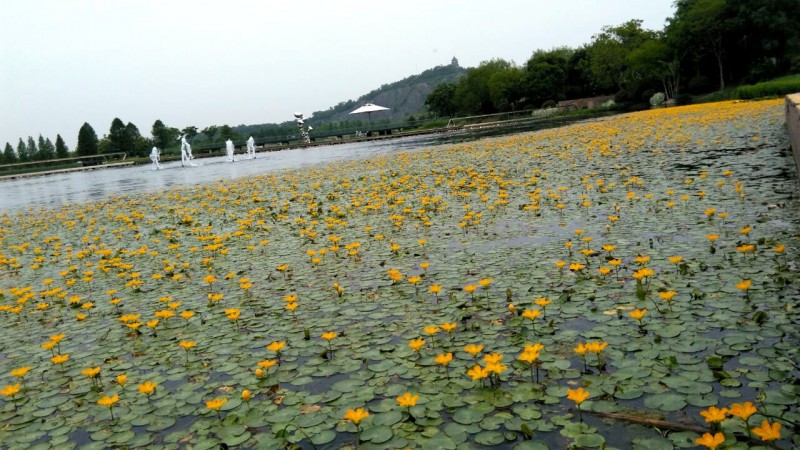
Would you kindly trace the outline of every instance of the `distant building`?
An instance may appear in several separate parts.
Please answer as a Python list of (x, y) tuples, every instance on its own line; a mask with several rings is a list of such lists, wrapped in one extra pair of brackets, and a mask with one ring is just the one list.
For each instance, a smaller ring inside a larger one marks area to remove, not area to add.
[(451, 61), (451, 66), (455, 67), (459, 67), (459, 64), (458, 59), (454, 56)]

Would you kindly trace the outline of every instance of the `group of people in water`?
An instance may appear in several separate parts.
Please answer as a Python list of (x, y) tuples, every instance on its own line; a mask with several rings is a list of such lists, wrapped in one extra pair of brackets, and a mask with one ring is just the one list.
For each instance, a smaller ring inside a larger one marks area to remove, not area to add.
[[(186, 139), (185, 134), (180, 137), (181, 143), (181, 163), (182, 167), (195, 167), (198, 165), (193, 162), (194, 158), (192, 154), (191, 146)], [(151, 150), (150, 158), (153, 163), (153, 170), (157, 170), (163, 168), (160, 164), (160, 150), (155, 146)], [(256, 159), (255, 145), (253, 137), (251, 135), (246, 142), (247, 154), (247, 159)], [(225, 144), (227, 157), (227, 162), (234, 162), (234, 145), (231, 139), (228, 139)]]

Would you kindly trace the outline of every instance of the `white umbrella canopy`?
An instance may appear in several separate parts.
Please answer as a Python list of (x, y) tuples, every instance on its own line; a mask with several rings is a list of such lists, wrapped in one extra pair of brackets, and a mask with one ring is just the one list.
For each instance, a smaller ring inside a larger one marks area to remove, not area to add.
[(370, 129), (371, 127), (371, 113), (379, 111), (389, 110), (389, 108), (377, 105), (371, 103), (367, 103), (362, 106), (351, 112), (348, 114), (355, 114), (368, 113), (368, 120), (370, 123)]
[(349, 114), (369, 113), (379, 111), (388, 110), (388, 108), (370, 103), (367, 103), (362, 106), (351, 112)]

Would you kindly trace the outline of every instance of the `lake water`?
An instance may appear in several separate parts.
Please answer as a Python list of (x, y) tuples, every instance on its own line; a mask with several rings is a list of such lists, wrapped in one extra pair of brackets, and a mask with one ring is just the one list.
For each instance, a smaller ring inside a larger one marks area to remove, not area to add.
[(259, 152), (255, 160), (246, 160), (243, 155), (238, 155), (235, 163), (228, 163), (225, 157), (203, 158), (194, 160), (199, 167), (182, 168), (179, 161), (162, 164), (162, 170), (152, 170), (151, 164), (77, 172), (0, 181), (0, 211), (14, 212), (31, 208), (53, 209), (71, 203), (102, 200), (109, 196), (162, 190), (174, 187), (209, 182), (220, 179), (231, 179), (285, 169), (293, 169), (326, 162), (367, 158), (383, 154), (474, 140), (489, 136), (529, 131), (563, 125), (574, 122), (575, 118), (524, 124), (517, 127), (491, 128), (468, 131), (435, 133), (401, 138), (312, 147), (269, 152)]

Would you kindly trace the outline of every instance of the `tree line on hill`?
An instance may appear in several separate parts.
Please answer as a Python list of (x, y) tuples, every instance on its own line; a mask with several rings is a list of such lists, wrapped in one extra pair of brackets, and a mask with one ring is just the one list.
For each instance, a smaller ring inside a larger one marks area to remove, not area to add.
[(657, 91), (681, 103), (687, 101), (689, 95), (707, 93), (716, 89), (723, 90), (729, 85), (753, 83), (800, 71), (800, 29), (794, 22), (800, 15), (800, 0), (677, 0), (675, 13), (661, 31), (643, 29), (641, 20), (632, 20), (617, 26), (605, 26), (589, 43), (577, 48), (561, 47), (550, 50), (537, 50), (522, 67), (500, 58), (481, 63), (456, 82), (440, 84), (426, 99), (427, 108), (438, 116), (475, 115), (552, 106), (562, 100), (614, 94), (616, 103), (644, 103)]
[[(366, 101), (391, 90), (424, 83), (435, 87), (425, 100), (427, 111), (437, 116), (476, 115), (552, 106), (561, 100), (614, 94), (617, 103), (644, 103), (657, 91), (682, 103), (688, 95), (705, 93), (734, 84), (753, 83), (800, 71), (800, 29), (794, 22), (800, 15), (800, 0), (676, 0), (674, 14), (660, 31), (643, 29), (641, 20), (631, 20), (620, 25), (603, 27), (589, 43), (577, 48), (564, 47), (535, 51), (523, 67), (502, 59), (492, 59), (465, 71), (456, 63), (437, 67), (380, 88), (360, 98)], [(144, 137), (133, 123), (114, 118), (107, 134), (100, 138), (87, 122), (80, 129), (75, 153), (71, 152), (59, 134), (54, 144), (46, 137), (19, 139), (16, 148), (7, 142), (0, 156), (0, 163), (28, 162), (67, 157), (122, 152), (132, 156), (146, 156), (154, 145), (162, 150), (177, 147), (180, 136), (212, 143), (227, 140), (289, 136), (297, 132), (293, 120), (278, 124), (209, 126), (201, 130), (193, 126), (178, 130), (156, 119), (151, 129), (151, 137)], [(357, 105), (351, 100), (314, 114), (308, 122), (320, 131), (361, 127), (366, 121), (352, 120), (346, 114)]]

